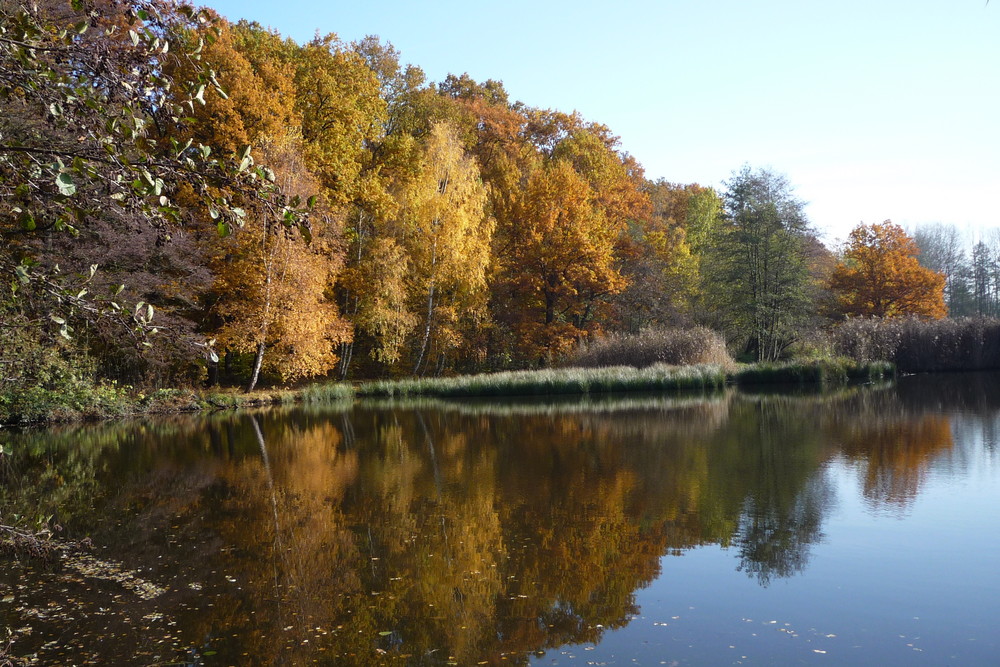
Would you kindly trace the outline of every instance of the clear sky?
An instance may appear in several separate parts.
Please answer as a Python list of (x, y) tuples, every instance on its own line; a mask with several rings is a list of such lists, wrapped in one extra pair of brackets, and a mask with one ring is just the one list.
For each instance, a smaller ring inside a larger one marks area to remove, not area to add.
[(717, 187), (744, 163), (785, 173), (808, 205), (807, 214), (829, 243), (843, 238), (856, 223), (890, 219), (908, 227), (940, 221), (974, 230), (1000, 226), (1000, 1), (972, 0), (620, 0), (507, 0), (503, 2), (458, 2), (454, 0), (208, 0), (207, 4), (231, 20), (252, 19), (300, 42), (332, 31), (348, 42), (373, 34), (395, 45), (404, 61), (420, 66), (432, 82), (467, 71), (475, 80), (501, 79), (512, 98), (533, 106), (580, 112), (586, 119), (607, 124), (645, 168), (648, 177)]

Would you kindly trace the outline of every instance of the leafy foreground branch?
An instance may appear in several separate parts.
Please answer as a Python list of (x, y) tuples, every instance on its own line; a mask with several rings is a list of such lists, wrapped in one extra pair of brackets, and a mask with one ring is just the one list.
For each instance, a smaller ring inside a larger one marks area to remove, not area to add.
[(0, 667), (18, 667), (22, 665), (28, 664), (28, 661), (14, 656), (11, 653), (14, 642), (14, 636), (12, 631), (8, 628), (6, 631), (7, 637), (0, 640)]

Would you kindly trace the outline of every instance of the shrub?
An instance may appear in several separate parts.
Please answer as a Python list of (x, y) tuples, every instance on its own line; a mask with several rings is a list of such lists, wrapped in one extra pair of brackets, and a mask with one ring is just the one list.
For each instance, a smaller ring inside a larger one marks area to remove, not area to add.
[(624, 366), (643, 368), (658, 364), (678, 366), (703, 365), (715, 365), (730, 369), (734, 364), (726, 349), (725, 341), (719, 333), (703, 327), (695, 327), (690, 329), (662, 328), (649, 329), (637, 335), (616, 334), (592, 342), (577, 349), (561, 366), (568, 367), (593, 368)]
[(873, 361), (895, 361), (902, 329), (902, 321), (897, 319), (863, 318), (851, 318), (836, 328), (833, 334), (833, 341), (835, 353), (862, 363)]
[(901, 371), (940, 371), (994, 369), (1000, 368), (1000, 320), (981, 318), (961, 318), (940, 320), (927, 322), (914, 319), (904, 321), (895, 360)]
[(113, 382), (101, 382), (95, 378), (95, 367), (93, 359), (66, 342), (45, 346), (26, 335), (18, 338), (10, 337), (2, 341), (11, 345), (3, 351), (4, 355), (0, 369), (0, 423), (29, 423), (124, 415), (134, 408), (128, 389)]

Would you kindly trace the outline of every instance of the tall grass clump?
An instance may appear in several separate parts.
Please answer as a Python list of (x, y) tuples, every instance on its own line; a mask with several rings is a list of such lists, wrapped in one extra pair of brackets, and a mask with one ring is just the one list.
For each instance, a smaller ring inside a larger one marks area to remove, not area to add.
[(644, 368), (658, 364), (677, 366), (714, 365), (724, 368), (734, 368), (734, 363), (727, 351), (725, 341), (721, 335), (705, 327), (685, 328), (654, 328), (646, 330), (637, 335), (627, 334), (614, 334), (591, 342), (580, 347), (563, 363), (562, 367), (585, 368), (596, 368), (620, 366)]
[(300, 399), (303, 403), (319, 403), (345, 401), (353, 399), (355, 394), (353, 386), (345, 382), (318, 383), (309, 385), (301, 389), (299, 393)]
[(433, 396), (438, 397), (548, 396), (555, 395), (642, 391), (657, 391), (722, 388), (726, 381), (726, 370), (718, 366), (706, 365), (675, 367), (658, 364), (642, 369), (626, 366), (587, 369), (572, 368), (492, 373), (450, 378), (421, 378), (393, 381), (379, 381), (364, 383), (357, 388), (358, 396), (377, 397)]
[(902, 372), (954, 371), (1000, 369), (1000, 318), (964, 318), (932, 320), (913, 318), (883, 320), (858, 318), (846, 321), (834, 332), (835, 350), (840, 354), (860, 362), (881, 360), (892, 362)]
[(876, 361), (895, 361), (901, 338), (903, 320), (897, 319), (865, 318), (851, 318), (839, 325), (832, 333), (834, 353), (861, 363)]

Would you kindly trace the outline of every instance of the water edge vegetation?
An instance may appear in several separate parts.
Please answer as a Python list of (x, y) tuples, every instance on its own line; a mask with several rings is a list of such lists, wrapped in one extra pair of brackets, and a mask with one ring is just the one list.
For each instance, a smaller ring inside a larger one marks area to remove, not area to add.
[(836, 386), (852, 381), (875, 381), (893, 377), (896, 369), (888, 362), (856, 362), (842, 358), (775, 363), (675, 366), (659, 364), (641, 368), (627, 366), (528, 370), (439, 378), (417, 378), (371, 381), (355, 384), (342, 382), (314, 383), (298, 389), (259, 390), (251, 393), (234, 390), (159, 389), (148, 394), (115, 385), (97, 387), (76, 393), (32, 392), (16, 397), (0, 396), (0, 423), (20, 424), (111, 418), (149, 414), (236, 409), (266, 405), (304, 403), (321, 404), (367, 398), (427, 397), (454, 398), (583, 395), (636, 392), (717, 391), (730, 384), (742, 387), (760, 384), (779, 384)]

